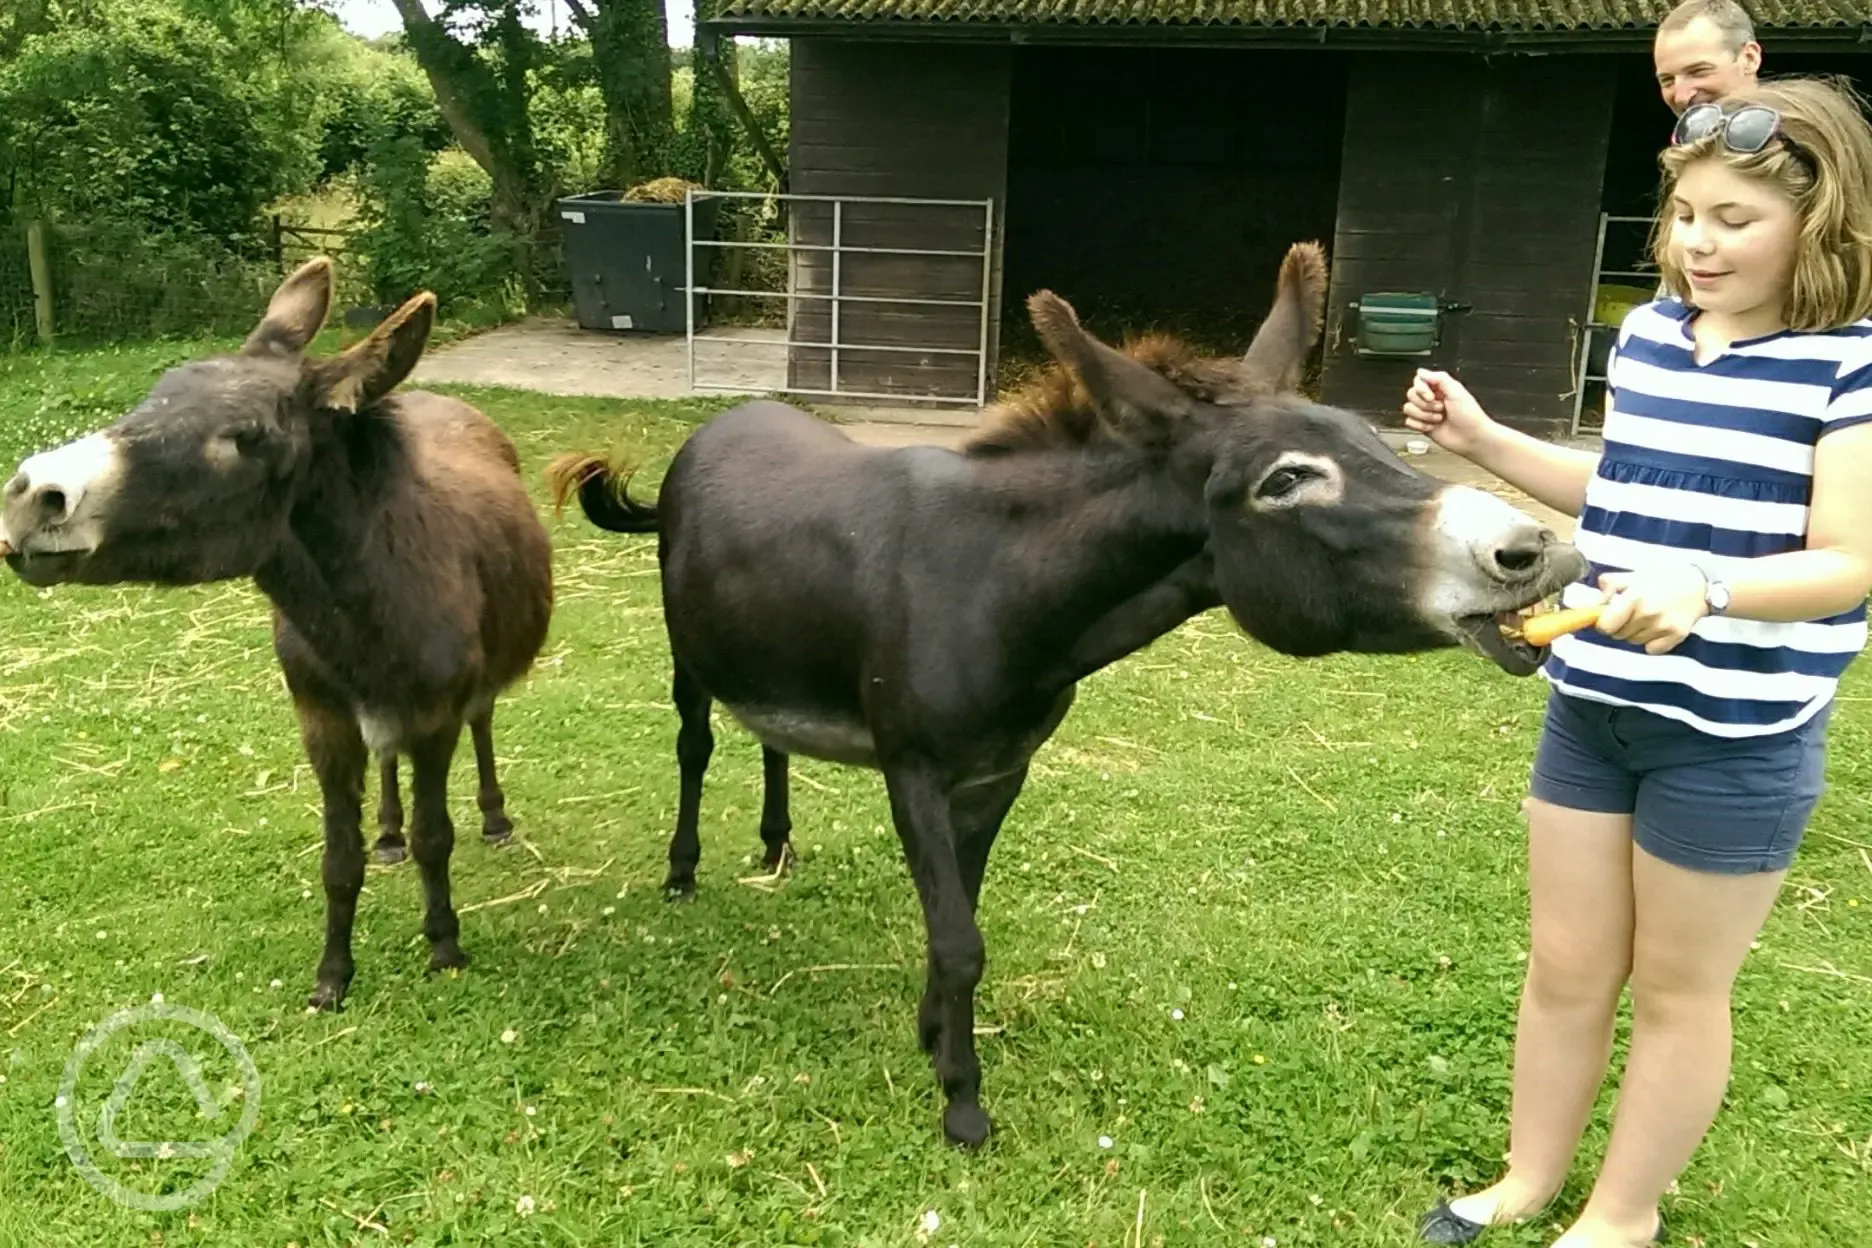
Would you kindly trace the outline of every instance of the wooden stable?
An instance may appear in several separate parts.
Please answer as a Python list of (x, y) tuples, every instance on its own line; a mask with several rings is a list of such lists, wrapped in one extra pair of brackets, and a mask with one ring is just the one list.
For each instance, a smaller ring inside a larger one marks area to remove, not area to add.
[[(1232, 325), (1244, 308), (1262, 307), (1286, 244), (1307, 237), (1329, 242), (1334, 269), (1318, 382), (1321, 398), (1389, 421), (1416, 366), (1457, 371), (1506, 422), (1547, 437), (1577, 428), (1585, 332), (1607, 304), (1604, 271), (1641, 262), (1602, 255), (1602, 214), (1648, 213), (1671, 116), (1651, 83), (1650, 36), (1668, 1), (1459, 0), (1435, 8), (1401, 1), (1318, 6), (1294, 0), (1222, 0), (1202, 6), (1087, 0), (1069, 7), (1032, 0), (730, 0), (710, 23), (723, 32), (791, 39), (790, 190), (799, 194), (992, 201), (986, 273), (930, 265), (924, 278), (901, 262), (871, 287), (944, 296), (987, 291), (986, 324), (961, 305), (863, 308), (841, 328), (848, 340), (896, 345), (888, 356), (846, 349), (840, 372), (853, 387), (881, 393), (959, 393), (978, 363), (958, 352), (980, 337), (991, 394), (1003, 333), (1017, 332), (1022, 299), (1044, 285), (1074, 301), (1092, 329), (1109, 337), (1146, 326)], [(1846, 4), (1754, 4), (1768, 73), (1825, 70), (1862, 76), (1872, 0)], [(967, 228), (934, 212), (873, 219), (872, 243), (906, 250), (979, 248), (983, 213)], [(956, 354), (919, 356), (906, 343), (952, 344)], [(795, 233), (827, 229), (823, 214), (802, 214)], [(801, 352), (794, 371), (823, 372), (822, 359)]]

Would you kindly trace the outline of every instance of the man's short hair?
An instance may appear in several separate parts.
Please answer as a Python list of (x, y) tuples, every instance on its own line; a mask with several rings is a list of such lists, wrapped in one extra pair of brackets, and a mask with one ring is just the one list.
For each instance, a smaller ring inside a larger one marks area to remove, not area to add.
[(1698, 18), (1707, 18), (1722, 33), (1725, 50), (1732, 54), (1739, 53), (1743, 46), (1756, 40), (1752, 20), (1747, 11), (1735, 0), (1683, 0), (1661, 20), (1658, 29), (1660, 33), (1678, 30), (1686, 27)]

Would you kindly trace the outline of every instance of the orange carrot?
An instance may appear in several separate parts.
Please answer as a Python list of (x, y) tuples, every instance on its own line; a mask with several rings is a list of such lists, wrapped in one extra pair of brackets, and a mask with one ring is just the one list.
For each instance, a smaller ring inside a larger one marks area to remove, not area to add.
[(1524, 640), (1536, 648), (1546, 647), (1561, 635), (1578, 631), (1596, 624), (1602, 609), (1601, 605), (1579, 608), (1565, 609), (1533, 615), (1523, 622), (1521, 632)]

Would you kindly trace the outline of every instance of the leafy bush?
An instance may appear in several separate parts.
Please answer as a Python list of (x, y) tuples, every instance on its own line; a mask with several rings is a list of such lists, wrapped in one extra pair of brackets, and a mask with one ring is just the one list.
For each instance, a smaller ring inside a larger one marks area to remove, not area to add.
[(234, 73), (235, 50), (211, 27), (144, 0), (127, 0), (97, 13), (92, 24), (67, 24), (26, 39), (17, 56), (0, 67), (0, 178), (14, 189), (9, 215), (42, 214), (72, 222), (137, 221), (165, 234), (210, 236), (234, 245), (257, 242), (258, 209), (287, 186), (288, 148), (261, 123), (252, 88)]
[(352, 239), (377, 297), (388, 304), (425, 289), (435, 292), (444, 314), (454, 315), (471, 306), (510, 305), (520, 298), (518, 275), (521, 251), (514, 238), (492, 227), (488, 210), (491, 188), (487, 175), (458, 148), (431, 155), (414, 136), (403, 135), (375, 144), (368, 167), (360, 181), (362, 230)]
[(320, 133), (319, 174), (322, 181), (364, 170), (374, 145), (388, 138), (410, 137), (423, 149), (432, 153), (444, 150), (451, 142), (449, 131), (436, 106), (431, 89), (408, 59), (380, 56), (365, 67), (373, 71), (388, 69), (399, 72), (346, 75), (333, 80), (327, 88), (328, 111)]
[(530, 103), (535, 153), (554, 184), (573, 194), (598, 189), (605, 159), (604, 102), (598, 86), (594, 82), (576, 80), (571, 73), (534, 71), (530, 76), (533, 94)]

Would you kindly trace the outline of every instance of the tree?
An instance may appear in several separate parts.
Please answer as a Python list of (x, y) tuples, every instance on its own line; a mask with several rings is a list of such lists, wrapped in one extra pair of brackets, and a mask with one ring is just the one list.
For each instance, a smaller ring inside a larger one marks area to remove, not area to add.
[(25, 38), (41, 29), (46, 20), (47, 0), (15, 0), (14, 4), (0, 10), (0, 62), (9, 61), (16, 55)]
[(492, 210), (496, 223), (519, 239), (530, 239), (553, 193), (536, 157), (529, 106), (529, 74), (541, 60), (540, 40), (524, 25), (523, 0), (476, 4), (447, 0), (443, 12), (445, 19), (479, 19), (473, 42), (465, 41), (428, 13), (422, 0), (395, 0), (412, 50), (433, 88), (440, 110), (459, 146), (487, 173), (492, 184)]
[[(687, 68), (691, 77), (686, 122), (672, 149), (672, 167), (683, 177), (709, 187), (722, 187), (733, 145), (732, 123), (720, 84), (722, 41), (701, 23), (696, 24), (693, 48), (680, 51), (673, 59), (678, 73)], [(732, 41), (726, 50), (733, 54)]]
[(285, 187), (290, 137), (268, 132), (252, 86), (234, 70), (241, 60), (214, 29), (154, 0), (122, 0), (91, 20), (45, 20), (0, 68), (0, 182), (10, 186), (18, 209), (90, 222), (106, 219), (227, 240), (250, 233), (263, 203)]
[(591, 44), (596, 78), (605, 104), (609, 179), (620, 189), (670, 171), (674, 141), (671, 93), (671, 60), (664, 0), (566, 0), (569, 13)]

